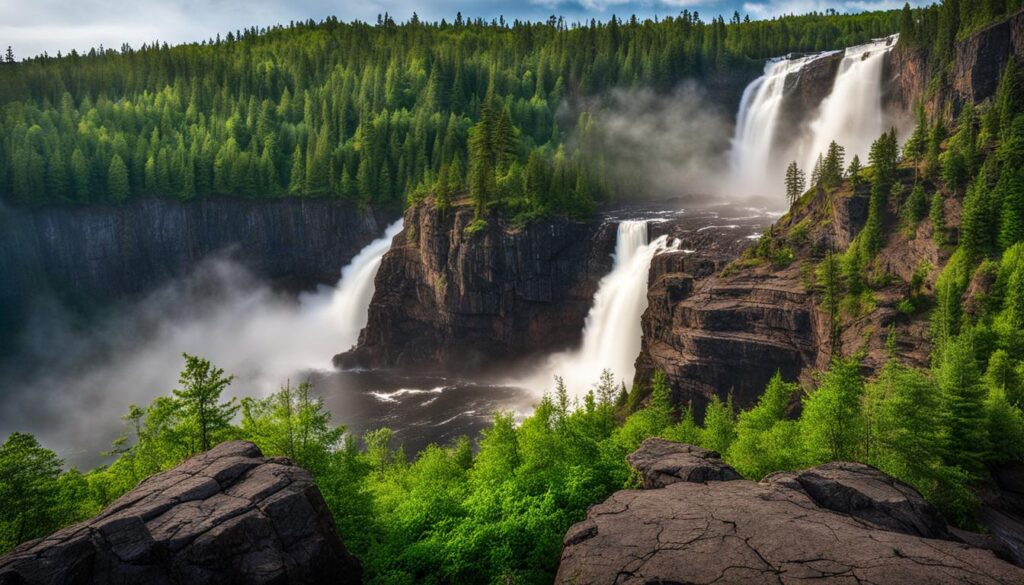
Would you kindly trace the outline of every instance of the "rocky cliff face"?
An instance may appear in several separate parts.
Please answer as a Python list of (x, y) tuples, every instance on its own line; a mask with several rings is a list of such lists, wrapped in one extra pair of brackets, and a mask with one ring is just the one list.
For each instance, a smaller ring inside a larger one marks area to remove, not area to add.
[[(786, 377), (810, 384), (812, 371), (826, 367), (832, 355), (829, 316), (824, 313), (813, 287), (813, 268), (827, 249), (843, 250), (864, 225), (867, 208), (866, 185), (858, 192), (816, 197), (781, 220), (775, 229), (797, 254), (798, 261), (779, 266), (765, 259), (738, 262), (722, 273), (708, 276), (667, 261), (653, 265), (648, 309), (643, 318), (644, 339), (635, 381), (643, 385), (657, 369), (667, 372), (676, 400), (693, 402), (699, 412), (713, 394), (724, 399), (731, 392), (740, 407), (750, 407), (776, 369)], [(879, 274), (893, 274), (901, 282), (875, 291), (873, 310), (846, 318), (839, 344), (845, 355), (866, 349), (865, 367), (871, 372), (883, 363), (885, 339), (889, 326), (897, 326), (899, 356), (908, 364), (927, 366), (927, 323), (924, 315), (901, 315), (897, 304), (907, 296), (915, 271), (927, 267), (923, 293), (928, 292), (947, 255), (932, 242), (930, 222), (924, 221), (914, 238), (898, 234), (894, 208), (890, 210), (886, 232), (888, 239), (876, 263)], [(987, 100), (994, 94), (1002, 68), (1011, 57), (1024, 57), (1024, 12), (1020, 12), (957, 43), (954, 72), (945, 91), (925, 92), (932, 74), (925, 53), (900, 47), (886, 55), (886, 104), (891, 109), (906, 111), (921, 97), (930, 111), (956, 111), (963, 103)], [(955, 229), (959, 221), (959, 208), (946, 211), (947, 227)], [(904, 175), (905, 189), (909, 189), (914, 179)], [(953, 199), (946, 205), (958, 207)]]
[(948, 103), (950, 115), (955, 115), (965, 103), (979, 103), (994, 96), (1003, 69), (1010, 58), (1024, 59), (1024, 11), (1020, 11), (1003, 20), (993, 24), (955, 44), (952, 74), (945, 80), (949, 86), (943, 91), (927, 92), (927, 86), (934, 72), (925, 51), (901, 46), (887, 54), (884, 71), (886, 92), (883, 100), (890, 111), (909, 112), (918, 99), (923, 99), (927, 111), (931, 114), (944, 111)]
[(681, 457), (706, 471), (696, 476), (679, 474), (660, 489), (624, 490), (589, 510), (586, 519), (568, 530), (556, 582), (564, 584), (732, 583), (790, 583), (801, 582), (899, 584), (910, 583), (950, 583), (1001, 584), (1024, 583), (1024, 571), (984, 549), (968, 545), (951, 536), (941, 518), (915, 490), (864, 464), (831, 463), (803, 471), (775, 474), (758, 483), (732, 479), (735, 472), (719, 460), (690, 453), (695, 448), (654, 439), (645, 442), (630, 460), (643, 462), (644, 469), (679, 467)]
[(166, 472), (148, 478), (93, 519), (58, 531), (42, 539), (24, 544), (0, 560), (0, 585), (137, 583), (168, 584), (241, 583), (325, 583), (358, 584), (361, 576), (360, 565), (343, 546), (324, 500), (308, 473), (284, 458), (265, 458), (254, 444), (238, 441), (225, 443)]
[[(794, 250), (797, 260), (781, 264), (749, 255), (723, 269), (710, 272), (697, 259), (667, 255), (652, 264), (647, 310), (642, 317), (643, 339), (636, 365), (635, 384), (646, 384), (657, 370), (665, 372), (677, 402), (692, 402), (699, 417), (712, 395), (724, 399), (731, 394), (737, 406), (745, 408), (753, 405), (776, 370), (786, 379), (813, 384), (812, 372), (826, 368), (832, 356), (829, 314), (825, 312), (813, 284), (815, 267), (826, 250), (844, 249), (862, 228), (867, 216), (867, 185), (861, 185), (857, 192), (840, 190), (827, 196), (822, 192), (798, 205), (773, 226), (774, 238)], [(917, 269), (929, 265), (924, 286), (928, 290), (947, 254), (934, 245), (927, 220), (913, 239), (900, 234), (897, 228), (894, 206), (887, 216), (888, 239), (878, 257), (878, 271), (899, 277), (893, 283), (875, 292), (875, 308), (866, 314), (846, 317), (838, 344), (845, 355), (866, 350), (865, 366), (872, 371), (885, 360), (885, 342), (890, 326), (895, 326), (898, 337), (897, 353), (905, 363), (926, 367), (928, 356), (926, 315), (904, 316), (897, 311), (897, 303), (908, 295), (908, 285)], [(907, 173), (901, 179), (909, 185), (914, 179)]]
[(332, 284), (339, 278), (341, 268), (364, 246), (380, 235), (391, 216), (337, 201), (292, 198), (259, 200), (229, 199), (205, 199), (189, 202), (160, 199), (137, 200), (120, 206), (61, 206), (17, 211), (0, 209), (0, 330), (9, 331), (23, 320), (33, 300), (49, 294), (78, 309), (89, 309), (152, 290), (172, 278), (180, 277), (209, 254), (226, 252), (259, 275), (289, 288), (309, 288), (319, 283)]
[(493, 363), (561, 349), (578, 342), (598, 281), (610, 269), (615, 240), (615, 227), (598, 221), (578, 222), (565, 219), (538, 220), (518, 228), (499, 215), (491, 215), (486, 228), (470, 235), (465, 231), (473, 220), (473, 209), (464, 205), (442, 212), (428, 202), (407, 209), (403, 231), (397, 235), (378, 272), (374, 297), (369, 309), (369, 319), (356, 348), (334, 359), (341, 366), (400, 367), (419, 369), (480, 368)]

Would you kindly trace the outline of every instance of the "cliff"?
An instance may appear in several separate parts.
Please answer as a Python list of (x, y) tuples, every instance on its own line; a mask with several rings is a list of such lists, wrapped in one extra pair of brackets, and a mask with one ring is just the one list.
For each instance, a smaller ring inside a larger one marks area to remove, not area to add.
[(928, 113), (945, 112), (954, 116), (965, 103), (979, 103), (994, 96), (1003, 68), (1011, 58), (1024, 59), (1024, 9), (971, 35), (955, 44), (951, 72), (942, 72), (941, 87), (928, 87), (936, 68), (929, 61), (927, 51), (901, 45), (887, 55), (884, 71), (886, 92), (883, 99), (888, 110), (908, 113), (918, 100), (923, 100)]
[(441, 212), (428, 201), (409, 208), (405, 214), (403, 231), (397, 235), (378, 272), (367, 326), (361, 333), (357, 347), (335, 357), (336, 366), (395, 367), (435, 370), (455, 366), (466, 370), (561, 349), (578, 342), (599, 279), (610, 270), (615, 240), (614, 228), (599, 221), (580, 222), (562, 218), (541, 219), (517, 227), (501, 214), (491, 214), (484, 229), (470, 235), (465, 232), (473, 220), (473, 208), (463, 205)]
[(259, 449), (251, 443), (236, 441), (220, 445), (169, 470), (151, 477), (110, 505), (97, 517), (21, 546), (0, 559), (0, 585), (19, 585), (133, 583), (176, 584), (233, 583), (241, 584), (360, 583), (361, 571), (358, 561), (347, 552), (336, 531), (330, 512), (309, 473), (284, 458), (263, 458)]
[[(863, 226), (867, 213), (867, 185), (853, 193), (848, 186), (833, 194), (818, 193), (803, 200), (774, 226), (774, 245), (793, 249), (794, 262), (748, 257), (713, 275), (697, 274), (690, 267), (661, 262), (652, 267), (648, 309), (643, 318), (644, 343), (636, 364), (636, 383), (645, 384), (657, 369), (666, 372), (677, 401), (694, 403), (699, 414), (710, 397), (732, 395), (739, 407), (751, 406), (776, 370), (786, 378), (812, 384), (812, 371), (826, 368), (832, 356), (830, 319), (821, 306), (820, 294), (815, 291), (813, 270), (828, 249), (844, 250)], [(928, 354), (927, 314), (920, 310), (905, 315), (898, 310), (899, 303), (911, 294), (910, 285), (918, 268), (924, 270), (923, 293), (928, 294), (949, 253), (935, 246), (927, 219), (910, 238), (897, 230), (897, 207), (892, 203), (885, 218), (886, 241), (875, 264), (876, 275), (890, 274), (895, 278), (873, 292), (872, 306), (844, 315), (839, 347), (846, 356), (861, 350), (866, 351), (865, 368), (870, 374), (885, 361), (885, 340), (890, 326), (896, 327), (899, 357), (908, 364), (926, 367)], [(905, 111), (920, 97), (931, 111), (953, 111), (967, 101), (982, 101), (993, 96), (1003, 67), (1011, 57), (1024, 57), (1024, 12), (1020, 12), (957, 43), (952, 75), (938, 91), (925, 91), (931, 76), (925, 53), (902, 46), (887, 54), (885, 105)], [(947, 227), (955, 231), (959, 222), (959, 205), (955, 199), (947, 199)], [(914, 179), (907, 167), (900, 178), (907, 193)]]
[(164, 199), (135, 200), (119, 206), (65, 206), (18, 210), (0, 210), (0, 332), (16, 329), (27, 316), (35, 299), (51, 296), (74, 309), (87, 312), (148, 291), (184, 274), (201, 260), (214, 253), (226, 253), (256, 273), (282, 287), (294, 289), (309, 288), (321, 283), (332, 284), (339, 278), (341, 268), (364, 246), (379, 236), (394, 215), (338, 201), (288, 198), (284, 199), (203, 199), (187, 202)]
[[(693, 258), (689, 264), (673, 262), (671, 256), (652, 264), (647, 310), (642, 317), (643, 340), (636, 366), (635, 384), (646, 384), (657, 370), (665, 372), (677, 402), (693, 402), (699, 419), (705, 405), (714, 394), (723, 400), (731, 394), (738, 408), (752, 406), (777, 370), (787, 379), (813, 384), (813, 371), (826, 369), (832, 356), (830, 320), (814, 284), (814, 270), (827, 250), (843, 250), (863, 227), (867, 214), (867, 184), (854, 191), (847, 186), (832, 193), (817, 192), (807, 195), (772, 227), (773, 246), (793, 250), (793, 259), (776, 260), (755, 255), (752, 250), (722, 270), (711, 273), (694, 270)], [(897, 355), (906, 363), (922, 367), (928, 366), (927, 313), (920, 311), (906, 316), (897, 309), (899, 302), (910, 295), (910, 283), (919, 267), (929, 266), (922, 285), (927, 293), (948, 255), (931, 241), (931, 225), (926, 219), (911, 238), (898, 231), (896, 201), (885, 213), (886, 241), (876, 260), (876, 273), (892, 275), (888, 284), (873, 291), (873, 306), (844, 316), (838, 346), (845, 355), (865, 351), (864, 367), (873, 372), (886, 358), (885, 342), (891, 325), (897, 331)], [(903, 169), (900, 176), (907, 192), (913, 180), (912, 170)], [(952, 218), (947, 227), (957, 227)]]
[[(620, 491), (589, 510), (586, 519), (568, 529), (556, 583), (578, 585), (668, 583), (787, 583), (800, 582), (897, 584), (910, 583), (946, 583), (1003, 584), (1024, 583), (1024, 571), (978, 545), (995, 545), (983, 535), (950, 533), (938, 513), (912, 488), (867, 465), (836, 462), (801, 471), (774, 474), (757, 483), (741, 479), (712, 452), (650, 438), (629, 458), (645, 478), (645, 489)], [(652, 469), (661, 469), (656, 485), (646, 483)], [(663, 472), (678, 468), (682, 473)]]

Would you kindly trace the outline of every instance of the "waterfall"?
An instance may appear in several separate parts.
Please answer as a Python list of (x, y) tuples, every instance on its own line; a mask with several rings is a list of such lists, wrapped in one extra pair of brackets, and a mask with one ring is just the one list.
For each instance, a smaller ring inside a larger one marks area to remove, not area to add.
[(823, 53), (796, 58), (771, 59), (766, 63), (764, 74), (746, 87), (742, 96), (730, 154), (730, 163), (735, 179), (735, 187), (749, 192), (764, 189), (765, 185), (775, 185), (783, 175), (779, 168), (782, 163), (776, 151), (777, 135), (783, 110), (782, 106), (786, 79), (789, 75), (797, 73), (807, 64), (830, 53)]
[(375, 290), (374, 280), (384, 255), (390, 248), (392, 240), (403, 228), (403, 220), (398, 220), (387, 228), (384, 235), (361, 250), (342, 271), (340, 280), (335, 288), (330, 291), (323, 309), (324, 316), (331, 327), (336, 328), (339, 343), (333, 351), (343, 350), (355, 344), (361, 330), (367, 323), (368, 316), (367, 312)]
[(631, 384), (634, 372), (634, 363), (639, 353), (641, 344), (641, 317), (647, 306), (648, 274), (652, 258), (660, 251), (671, 248), (665, 235), (648, 242), (647, 221), (622, 221), (618, 226), (612, 270), (600, 282), (591, 308), (585, 322), (582, 344), (579, 348), (550, 356), (544, 368), (527, 380), (518, 380), (517, 385), (535, 388), (551, 388), (553, 376), (562, 376), (570, 392), (580, 397), (595, 383), (604, 369), (610, 370), (617, 381)]
[(819, 155), (825, 153), (829, 144), (833, 140), (845, 148), (847, 162), (856, 154), (865, 164), (871, 143), (887, 129), (882, 110), (882, 74), (885, 54), (895, 46), (897, 36), (894, 36), (846, 49), (830, 94), (826, 97), (819, 108), (817, 117), (809, 124), (809, 132), (802, 144), (796, 160), (804, 162), (802, 167), (809, 176)]
[[(895, 36), (846, 49), (830, 92), (815, 112), (805, 112), (814, 119), (794, 120), (793, 128), (783, 128), (781, 124), (786, 96), (785, 83), (788, 76), (797, 74), (811, 62), (836, 52), (828, 52), (802, 57), (770, 60), (766, 65), (764, 74), (747, 86), (742, 97), (730, 153), (732, 177), (728, 187), (744, 194), (780, 194), (784, 191), (783, 178), (786, 165), (794, 159), (809, 176), (819, 154), (827, 150), (828, 144), (834, 140), (846, 149), (846, 161), (855, 154), (865, 160), (870, 145), (886, 127), (881, 105), (883, 55), (895, 45)], [(797, 137), (793, 140), (783, 141), (779, 137), (786, 131)]]

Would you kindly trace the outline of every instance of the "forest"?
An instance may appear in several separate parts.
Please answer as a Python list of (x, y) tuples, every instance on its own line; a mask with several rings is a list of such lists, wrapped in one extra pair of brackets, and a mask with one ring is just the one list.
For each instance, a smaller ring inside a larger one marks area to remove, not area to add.
[(703, 20), (699, 14), (687, 10), (660, 20), (618, 19), (572, 23), (556, 18), (536, 23), (456, 19), (429, 24), (414, 17), (401, 25), (385, 14), (374, 24), (327, 19), (271, 28), (241, 30), (202, 43), (172, 47), (162, 44), (37, 57), (0, 66), (0, 199), (17, 207), (53, 203), (108, 204), (139, 197), (335, 197), (378, 206), (402, 206), (409, 200), (435, 193), (441, 204), (469, 195), (479, 210), (492, 205), (505, 206), (526, 218), (546, 214), (585, 215), (596, 203), (634, 192), (639, 177), (610, 177), (603, 169), (601, 144), (583, 99), (619, 88), (650, 88), (666, 93), (685, 79), (705, 80), (724, 75), (757, 75), (765, 58), (793, 52), (838, 49), (897, 31), (900, 11), (840, 15), (833, 12), (755, 21), (736, 15)]
[[(837, 355), (810, 389), (776, 374), (755, 406), (738, 412), (730, 399), (712, 399), (699, 424), (690, 405), (673, 403), (663, 376), (629, 390), (599, 371), (590, 390), (557, 385), (524, 421), (499, 412), (484, 434), (408, 454), (387, 427), (356, 436), (335, 424), (311, 386), (287, 384), (269, 398), (225, 399), (233, 378), (202, 357), (187, 355), (177, 389), (145, 406), (126, 405), (124, 433), (109, 450), (110, 464), (87, 472), (71, 469), (29, 434), (13, 433), (0, 450), (0, 552), (96, 513), (141, 480), (225, 439), (247, 438), (269, 455), (287, 455), (314, 474), (345, 541), (362, 563), (369, 583), (551, 583), (567, 528), (615, 490), (638, 485), (624, 457), (648, 437), (657, 436), (713, 448), (748, 479), (839, 459), (866, 462), (912, 485), (959, 527), (973, 528), (974, 487), (987, 479), (988, 465), (1024, 458), (1024, 71), (1024, 64), (1007, 65), (993, 101), (965, 106), (953, 117), (918, 107), (916, 128), (902, 144), (888, 131), (873, 144), (868, 160), (845, 160), (842, 146), (834, 143), (807, 176), (792, 164), (786, 182), (794, 215), (817, 198), (867, 191), (867, 222), (848, 248), (816, 255), (800, 248), (799, 228), (767, 232), (736, 264), (807, 265), (807, 285), (828, 316), (834, 349), (845, 325), (872, 310), (875, 291), (892, 283), (878, 257), (889, 237), (930, 237), (950, 255), (944, 267), (921, 266), (899, 312), (929, 320), (930, 367), (913, 369), (896, 358), (897, 336), (890, 334), (889, 357), (874, 377), (864, 375), (861, 354)], [(576, 213), (615, 193), (589, 172), (554, 114), (559, 101), (621, 84), (670, 86), (684, 77), (752, 63), (780, 51), (836, 47), (900, 29), (901, 43), (932, 52), (937, 82), (949, 74), (951, 42), (1021, 4), (951, 1), (928, 8), (853, 16), (815, 15), (766, 21), (701, 22), (695, 13), (671, 20), (580, 25), (485, 22), (343, 24), (333, 20), (236, 34), (201, 45), (98, 52), (0, 66), (3, 115), (0, 186), (5, 200), (18, 206), (60, 202), (109, 203), (140, 196), (337, 196), (368, 203), (400, 205), (406, 197), (470, 195), (479, 208), (505, 204), (522, 213)], [(961, 300), (978, 281), (991, 284), (969, 308)], [(946, 213), (956, 203), (962, 208), (959, 229), (950, 228)], [(940, 270), (932, 293), (922, 284), (931, 269)]]

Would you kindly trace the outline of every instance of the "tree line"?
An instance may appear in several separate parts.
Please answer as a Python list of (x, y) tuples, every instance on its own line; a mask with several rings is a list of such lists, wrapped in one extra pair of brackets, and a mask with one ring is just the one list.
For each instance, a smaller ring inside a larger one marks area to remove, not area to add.
[[(584, 212), (595, 202), (637, 190), (616, 184), (577, 147), (592, 113), (565, 116), (561, 107), (618, 87), (644, 87), (668, 91), (686, 78), (706, 79), (721, 71), (757, 71), (764, 58), (782, 53), (840, 48), (897, 30), (898, 11), (840, 15), (830, 12), (755, 21), (717, 17), (706, 21), (687, 9), (677, 16), (650, 20), (616, 18), (568, 24), (560, 18), (542, 22), (463, 20), (428, 23), (415, 18), (400, 24), (385, 15), (375, 25), (331, 19), (236, 32), (200, 43), (171, 47), (161, 44), (29, 58), (0, 70), (0, 198), (16, 206), (55, 203), (108, 204), (146, 196), (188, 198), (215, 196), (267, 197), (292, 196), (340, 197), (365, 204), (402, 205), (409, 198), (438, 194), (452, 200), (470, 194), (477, 205), (509, 205), (523, 213)], [(497, 123), (501, 140), (501, 157), (492, 150)]]

